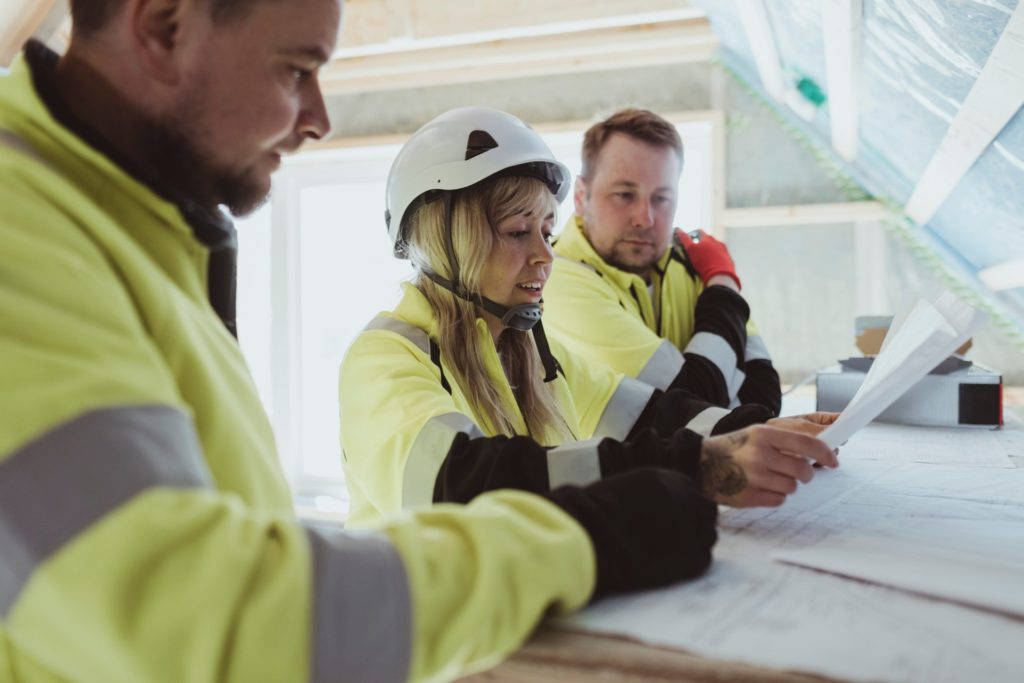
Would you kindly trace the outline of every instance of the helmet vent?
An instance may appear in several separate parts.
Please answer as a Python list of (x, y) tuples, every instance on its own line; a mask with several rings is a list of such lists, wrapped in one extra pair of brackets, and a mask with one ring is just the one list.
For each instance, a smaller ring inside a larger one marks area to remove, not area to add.
[(469, 160), (489, 150), (497, 148), (498, 144), (490, 134), (482, 130), (474, 130), (469, 134), (465, 156), (465, 160)]

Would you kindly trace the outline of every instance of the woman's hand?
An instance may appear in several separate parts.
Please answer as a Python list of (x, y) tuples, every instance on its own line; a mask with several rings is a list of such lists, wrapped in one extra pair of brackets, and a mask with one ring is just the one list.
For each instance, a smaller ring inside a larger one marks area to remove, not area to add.
[[(808, 483), (813, 477), (812, 462), (829, 467), (839, 466), (836, 455), (824, 442), (802, 431), (811, 427), (800, 426), (796, 429), (784, 429), (777, 426), (757, 425), (723, 435), (705, 438), (702, 445), (701, 460), (701, 488), (705, 494), (720, 503), (735, 507), (779, 506), (796, 490), (799, 482)], [(806, 424), (823, 428), (811, 419), (807, 419)], [(816, 413), (810, 415), (817, 416), (829, 414)]]

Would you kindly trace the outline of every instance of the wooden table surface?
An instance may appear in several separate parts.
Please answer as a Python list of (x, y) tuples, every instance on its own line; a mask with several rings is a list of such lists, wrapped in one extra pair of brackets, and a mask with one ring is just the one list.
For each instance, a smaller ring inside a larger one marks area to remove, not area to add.
[(694, 655), (678, 650), (656, 647), (622, 638), (565, 630), (559, 627), (542, 626), (525, 646), (496, 668), (458, 680), (462, 683), (599, 683), (820, 683), (835, 680), (812, 675), (768, 669)]

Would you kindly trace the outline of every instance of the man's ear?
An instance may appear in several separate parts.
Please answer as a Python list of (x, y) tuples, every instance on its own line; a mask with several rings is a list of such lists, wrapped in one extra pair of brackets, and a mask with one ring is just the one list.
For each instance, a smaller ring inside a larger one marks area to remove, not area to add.
[(575, 181), (574, 190), (574, 202), (575, 212), (577, 216), (583, 216), (585, 211), (587, 192), (586, 183), (582, 176), (577, 176)]
[(152, 78), (169, 85), (177, 83), (181, 76), (181, 59), (185, 36), (198, 17), (198, 13), (204, 10), (196, 0), (131, 0), (128, 20), (130, 24), (132, 44), (141, 66)]

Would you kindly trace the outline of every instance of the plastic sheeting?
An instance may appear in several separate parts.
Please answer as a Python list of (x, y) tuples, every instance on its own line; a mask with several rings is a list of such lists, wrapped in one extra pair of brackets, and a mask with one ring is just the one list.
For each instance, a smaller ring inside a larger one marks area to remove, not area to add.
[[(862, 22), (859, 150), (850, 172), (871, 194), (905, 204), (982, 69), (1019, 1), (1015, 0), (864, 0)], [(973, 288), (1011, 316), (1018, 329), (1024, 329), (1024, 288), (992, 293), (976, 276), (981, 270), (1024, 256), (1024, 112), (1019, 111), (964, 177), (922, 232), (933, 248), (932, 252)], [(828, 94), (820, 0), (792, 0), (765, 3), (784, 75), (791, 86), (807, 78)], [(759, 89), (760, 81), (740, 15), (740, 0), (694, 0), (708, 15), (722, 46), (721, 60), (751, 86)], [(831, 149), (827, 103), (806, 123), (785, 107), (783, 113), (825, 149)]]

